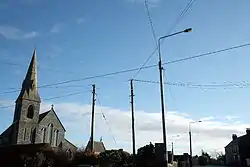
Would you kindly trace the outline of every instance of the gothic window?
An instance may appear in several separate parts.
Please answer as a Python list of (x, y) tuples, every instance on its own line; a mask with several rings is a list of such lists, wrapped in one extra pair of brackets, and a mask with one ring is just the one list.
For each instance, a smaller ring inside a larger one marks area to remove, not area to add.
[(48, 129), (48, 143), (52, 144), (53, 128), (53, 124), (49, 124)]
[(67, 158), (72, 158), (72, 153), (70, 149), (69, 148), (66, 152), (66, 155), (69, 157)]
[(32, 129), (30, 135), (30, 140), (33, 145), (35, 142), (36, 130), (37, 129)]
[(55, 130), (54, 134), (55, 132), (54, 139), (54, 146), (57, 146), (58, 138), (58, 132), (60, 131), (56, 130)]
[(42, 130), (42, 136), (41, 134), (42, 138), (42, 143), (45, 143), (46, 139), (45, 141), (46, 137), (46, 128), (42, 128), (41, 132)]
[(24, 128), (24, 136), (23, 140), (25, 141), (26, 137), (26, 128)]
[(31, 119), (33, 118), (34, 114), (34, 109), (33, 105), (30, 105), (28, 108), (27, 117)]

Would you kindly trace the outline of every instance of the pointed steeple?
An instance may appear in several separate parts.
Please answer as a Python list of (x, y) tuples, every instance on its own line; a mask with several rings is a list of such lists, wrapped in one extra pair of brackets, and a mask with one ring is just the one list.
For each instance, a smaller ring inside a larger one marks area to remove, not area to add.
[(38, 94), (37, 75), (36, 55), (36, 49), (35, 47), (33, 54), (28, 70), (25, 78), (22, 85), (22, 89), (18, 98), (18, 99), (23, 98), (29, 99), (31, 100), (40, 101), (40, 98)]
[(33, 81), (33, 84), (34, 88), (38, 89), (37, 88), (37, 73), (36, 58), (36, 49), (35, 47), (33, 54), (28, 70), (26, 75), (25, 80)]

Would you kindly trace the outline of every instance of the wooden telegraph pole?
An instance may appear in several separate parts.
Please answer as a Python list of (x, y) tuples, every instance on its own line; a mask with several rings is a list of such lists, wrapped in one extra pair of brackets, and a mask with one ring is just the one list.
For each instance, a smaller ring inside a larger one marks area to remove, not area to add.
[(89, 151), (93, 152), (94, 144), (94, 119), (95, 111), (94, 113), (95, 107), (95, 99), (96, 101), (95, 97), (95, 93), (96, 95), (95, 90), (95, 85), (92, 85), (93, 90), (92, 93), (92, 113), (91, 128), (91, 135), (90, 140), (91, 144), (90, 142), (90, 148), (91, 150)]
[(133, 163), (134, 167), (136, 166), (136, 158), (135, 143), (135, 134), (134, 119), (134, 100), (133, 85), (133, 81), (131, 78), (130, 82), (131, 90), (131, 103), (132, 119), (132, 135), (133, 151)]

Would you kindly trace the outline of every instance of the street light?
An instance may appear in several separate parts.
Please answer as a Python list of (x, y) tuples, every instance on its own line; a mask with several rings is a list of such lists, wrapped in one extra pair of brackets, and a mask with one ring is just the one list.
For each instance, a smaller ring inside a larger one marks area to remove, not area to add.
[(162, 69), (163, 71), (162, 65), (161, 50), (160, 46), (161, 40), (181, 33), (186, 33), (191, 31), (193, 29), (189, 28), (188, 29), (168, 35), (160, 37), (158, 40), (159, 63), (158, 65), (159, 65), (160, 84), (161, 103), (162, 117), (162, 125), (163, 135), (164, 151), (164, 158), (165, 164), (163, 165), (167, 165), (168, 163), (167, 148), (166, 133), (165, 120), (165, 116), (164, 95), (163, 80)]
[(199, 121), (195, 121), (189, 122), (189, 135), (190, 149), (190, 167), (192, 167), (192, 144), (191, 131), (191, 124), (194, 123), (198, 123), (202, 122), (200, 119)]
[(172, 142), (171, 141), (172, 151), (172, 155), (171, 164), (173, 164), (174, 158), (174, 143), (176, 140), (177, 139), (181, 136), (179, 134), (171, 137), (174, 138)]

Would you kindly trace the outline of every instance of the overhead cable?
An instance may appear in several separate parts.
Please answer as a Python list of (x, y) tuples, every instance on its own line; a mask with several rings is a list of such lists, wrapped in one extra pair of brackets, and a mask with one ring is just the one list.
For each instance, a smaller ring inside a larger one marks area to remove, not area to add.
[[(166, 34), (167, 35), (169, 35), (173, 30), (180, 22), (183, 19), (185, 15), (192, 6), (195, 0), (190, 0), (184, 9), (181, 13), (177, 18), (177, 19), (174, 23), (170, 28)], [(140, 72), (143, 68), (156, 53), (158, 49), (158, 43), (156, 37), (155, 37), (154, 37), (156, 42), (156, 46), (152, 53), (148, 56), (146, 60), (138, 70), (133, 76), (132, 79), (134, 79)], [(150, 18), (151, 22), (152, 23), (151, 16), (148, 9), (147, 1), (145, 0), (145, 4), (148, 14), (149, 20)], [(151, 28), (154, 35), (155, 36), (155, 30), (154, 32), (153, 24), (152, 24), (151, 24)], [(164, 39), (160, 41), (160, 45), (161, 44), (163, 43), (165, 39)]]
[[(57, 85), (61, 85), (70, 83), (83, 81), (88, 80), (110, 76), (118, 75), (126, 73), (128, 73), (139, 70), (140, 68), (142, 69), (146, 69), (156, 67), (158, 66), (158, 64), (155, 64), (146, 66), (143, 67), (130, 69), (113, 72), (109, 73), (92, 76), (87, 77), (83, 78), (68, 80), (54, 83), (42, 85), (43, 86), (38, 86), (38, 88), (43, 88)], [(250, 43), (247, 43), (245, 44), (234, 46), (224, 49), (214, 51), (201, 54), (184, 58), (179, 59), (170, 61), (164, 63), (164, 62), (161, 64), (166, 65), (167, 65), (181, 62), (193, 59), (195, 59), (203, 57), (207, 57), (218, 53), (225, 52), (231, 50), (237, 49), (245, 47), (250, 46)], [(0, 92), (0, 96), (2, 94), (5, 94), (17, 92), (21, 90), (19, 89), (11, 91)]]

